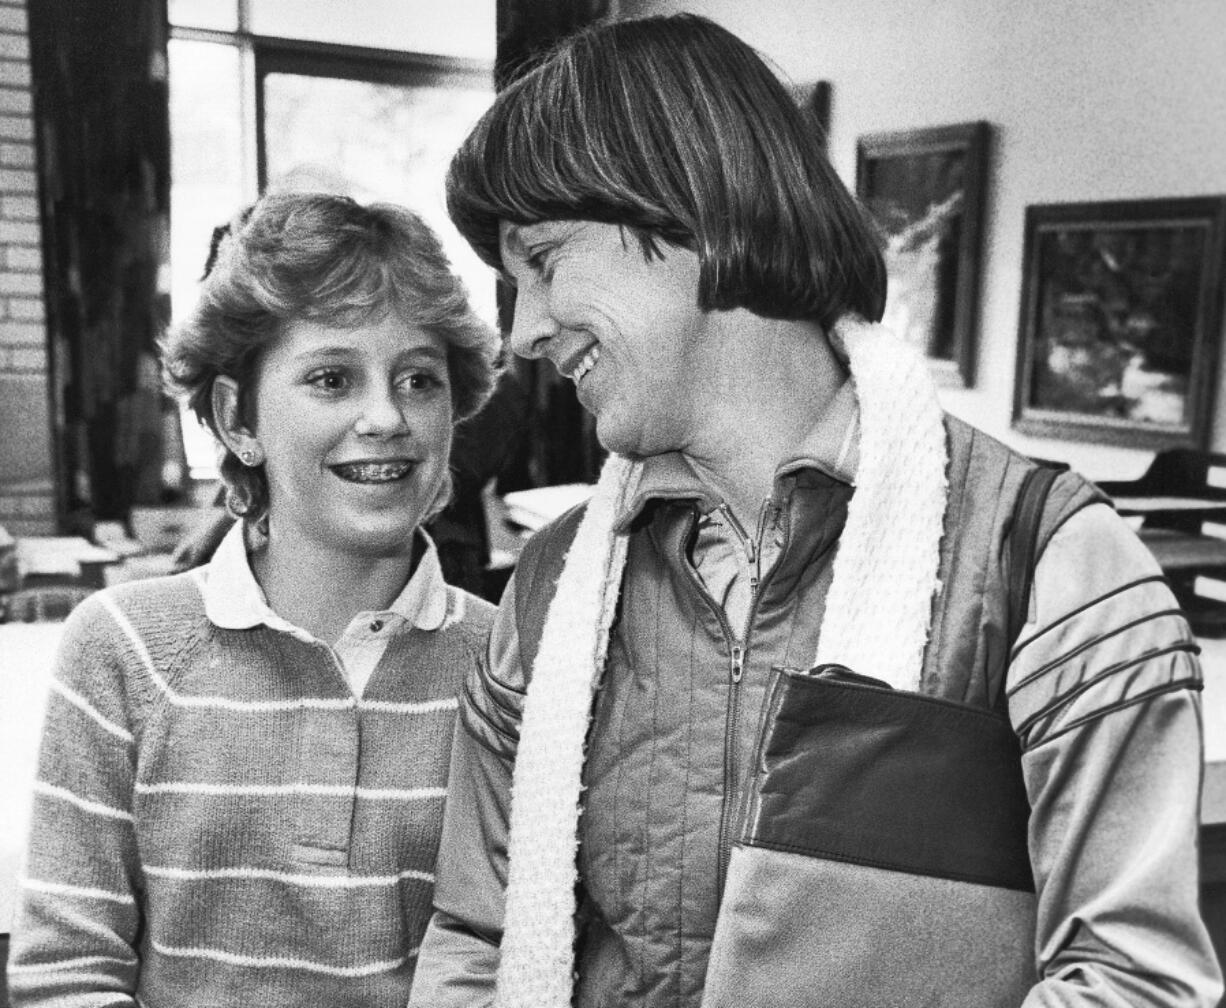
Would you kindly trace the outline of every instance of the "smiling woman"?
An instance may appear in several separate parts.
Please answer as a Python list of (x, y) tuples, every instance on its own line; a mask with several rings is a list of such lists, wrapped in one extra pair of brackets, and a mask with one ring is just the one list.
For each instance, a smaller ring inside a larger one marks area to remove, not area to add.
[[(1084, 478), (1039, 466), (943, 411), (924, 355), (881, 325), (887, 276), (875, 231), (828, 161), (823, 140), (766, 60), (716, 22), (688, 13), (606, 21), (570, 35), (502, 90), (455, 155), (448, 174), (448, 211), (475, 251), (519, 288), (509, 344), (518, 355), (549, 360), (576, 389), (610, 455), (587, 503), (541, 528), (520, 553), (491, 636), (490, 660), (462, 694), (435, 901), (410, 1002), (411, 1008), (519, 1008), (828, 1006), (1217, 1005), (1223, 987), (1196, 900), (1196, 827), (1202, 723), (1197, 645), (1149, 553)], [(1000, 778), (967, 777), (991, 766)]]
[(28, 860), (13, 935), (9, 980), (18, 1003), (38, 1005), (107, 993), (108, 1003), (404, 1006), (430, 909), (457, 692), (483, 652), (493, 607), (444, 582), (435, 547), (420, 526), (447, 503), (452, 426), (481, 407), (493, 384), (494, 335), (475, 316), (432, 231), (412, 212), (390, 205), (362, 206), (344, 197), (299, 194), (266, 197), (231, 226), (202, 285), (198, 306), (162, 347), (168, 379), (221, 442), (230, 509), (241, 517), (205, 568), (104, 590), (80, 605), (66, 625), (50, 694), (33, 802)]
[[(522, 225), (504, 223), (500, 228), (503, 270), (517, 290), (510, 346), (520, 356), (549, 359), (560, 373), (575, 383), (581, 404), (595, 415), (600, 442), (610, 450), (642, 456), (669, 450), (705, 450), (696, 442), (703, 432), (697, 419), (724, 394), (715, 378), (728, 348), (717, 332), (735, 316), (701, 311), (694, 296), (700, 273), (699, 257), (688, 249), (660, 244), (651, 260), (646, 258), (639, 243), (622, 226), (594, 221), (545, 221)], [(659, 339), (664, 332), (676, 335), (674, 339)]]

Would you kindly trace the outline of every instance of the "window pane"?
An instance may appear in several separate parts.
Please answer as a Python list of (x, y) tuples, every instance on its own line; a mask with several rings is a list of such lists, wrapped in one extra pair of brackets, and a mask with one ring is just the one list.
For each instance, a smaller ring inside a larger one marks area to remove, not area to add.
[[(232, 46), (172, 39), (168, 47), (170, 72), (170, 111), (172, 174), (171, 203), (171, 316), (178, 319), (193, 305), (213, 228), (228, 221), (243, 203), (242, 189), (239, 73), (239, 51)], [(193, 477), (209, 478), (216, 473), (212, 438), (189, 416), (183, 416), (185, 450)]]
[(445, 209), (443, 181), (450, 158), (477, 119), (492, 101), (492, 87), (448, 85), (413, 87), (277, 73), (265, 76), (265, 135), (268, 188), (310, 189), (343, 192), (362, 202), (385, 200), (404, 204), (421, 214), (439, 234), (451, 261), (468, 286), (473, 305), (492, 325), (496, 319), (493, 273), (481, 263), (449, 221)]
[(321, 41), (395, 50), (439, 54), (493, 61), (495, 53), (495, 0), (363, 0), (359, 4), (349, 0), (251, 0), (251, 30), (258, 35)]
[(227, 31), (236, 31), (238, 24), (238, 0), (169, 0), (168, 9), (168, 17), (170, 25)]

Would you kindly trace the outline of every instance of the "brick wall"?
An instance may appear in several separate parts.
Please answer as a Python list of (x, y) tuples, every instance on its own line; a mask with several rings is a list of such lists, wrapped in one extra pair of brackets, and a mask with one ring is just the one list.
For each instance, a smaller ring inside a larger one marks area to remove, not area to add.
[(49, 393), (49, 359), (45, 318), (41, 242), (26, 0), (0, 0), (0, 524), (16, 535), (46, 534), (55, 532), (55, 495)]

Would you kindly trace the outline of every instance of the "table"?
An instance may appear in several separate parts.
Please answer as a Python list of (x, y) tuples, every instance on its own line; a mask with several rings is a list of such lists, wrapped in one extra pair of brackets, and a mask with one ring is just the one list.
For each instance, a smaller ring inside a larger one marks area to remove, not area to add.
[(94, 545), (82, 537), (71, 536), (19, 537), (15, 543), (18, 563), (26, 583), (31, 586), (42, 583), (74, 583), (96, 588), (104, 586), (104, 569), (121, 561), (119, 555), (114, 551)]
[(1116, 511), (1123, 516), (1164, 514), (1178, 512), (1184, 513), (1193, 512), (1226, 511), (1226, 500), (1183, 495), (1151, 495), (1141, 496), (1119, 495), (1112, 498)]
[(1201, 819), (1203, 824), (1226, 823), (1226, 639), (1200, 639), (1202, 667), (1205, 681), (1202, 695), (1205, 742), (1205, 776), (1202, 794)]
[(0, 624), (0, 767), (4, 768), (0, 776), (0, 934), (10, 931), (15, 902), (15, 883), (25, 846), (29, 812), (30, 790), (37, 764), (37, 750), (54, 657), (62, 635), (63, 623)]
[(1139, 539), (1150, 549), (1164, 573), (1210, 571), (1216, 568), (1226, 568), (1226, 539), (1160, 528), (1142, 527), (1138, 532)]

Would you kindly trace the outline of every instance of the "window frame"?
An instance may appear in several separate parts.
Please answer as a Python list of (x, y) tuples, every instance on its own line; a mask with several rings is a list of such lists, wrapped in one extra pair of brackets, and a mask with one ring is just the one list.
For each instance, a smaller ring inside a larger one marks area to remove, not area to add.
[[(239, 91), (241, 199), (246, 205), (255, 201), (267, 188), (267, 145), (265, 133), (265, 83), (268, 75), (279, 73), (409, 87), (480, 85), (494, 91), (494, 62), (453, 56), (259, 35), (246, 29), (250, 22), (247, 0), (239, 0), (239, 26), (236, 32), (169, 24), (167, 38), (229, 46), (239, 51)], [(210, 467), (190, 466), (192, 481), (216, 479), (216, 472)], [(171, 173), (173, 178), (175, 155), (171, 152)], [(191, 422), (180, 412), (181, 423)]]
[(265, 85), (269, 74), (285, 74), (400, 86), (415, 87), (478, 84), (492, 86), (493, 66), (489, 62), (445, 56), (271, 37), (253, 37), (253, 62), (255, 125), (255, 173), (258, 191), (262, 193), (267, 185), (267, 157), (265, 128)]

